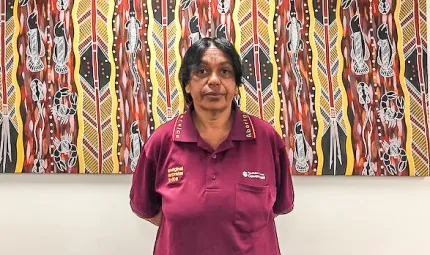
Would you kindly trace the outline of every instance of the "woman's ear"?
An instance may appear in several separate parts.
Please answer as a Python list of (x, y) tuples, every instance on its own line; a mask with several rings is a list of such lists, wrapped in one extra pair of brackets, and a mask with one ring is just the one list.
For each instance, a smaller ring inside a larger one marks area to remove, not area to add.
[(190, 94), (190, 85), (188, 84), (186, 84), (185, 88), (185, 92), (189, 94)]

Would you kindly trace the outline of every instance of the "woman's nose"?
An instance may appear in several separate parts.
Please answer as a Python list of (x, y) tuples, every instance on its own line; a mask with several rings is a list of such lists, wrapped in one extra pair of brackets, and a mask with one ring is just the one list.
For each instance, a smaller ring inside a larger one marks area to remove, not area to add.
[(221, 82), (220, 81), (218, 74), (215, 72), (211, 72), (210, 76), (209, 77), (208, 84), (211, 85), (217, 85)]

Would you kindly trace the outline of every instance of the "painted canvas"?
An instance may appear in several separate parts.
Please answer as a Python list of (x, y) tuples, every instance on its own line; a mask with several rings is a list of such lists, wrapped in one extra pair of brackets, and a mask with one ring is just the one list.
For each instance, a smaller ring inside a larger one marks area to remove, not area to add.
[(149, 0), (2, 0), (0, 8), (0, 87), (0, 99), (3, 105), (0, 122), (0, 173), (132, 174), (145, 141), (162, 124), (172, 119), (186, 108), (178, 78), (182, 57), (189, 46), (202, 37), (224, 37), (231, 41), (240, 53), (244, 74), (239, 103), (241, 109), (269, 122), (285, 140), (292, 173), (299, 175), (428, 176), (430, 170), (429, 103), (428, 92), (426, 2), (422, 0)]

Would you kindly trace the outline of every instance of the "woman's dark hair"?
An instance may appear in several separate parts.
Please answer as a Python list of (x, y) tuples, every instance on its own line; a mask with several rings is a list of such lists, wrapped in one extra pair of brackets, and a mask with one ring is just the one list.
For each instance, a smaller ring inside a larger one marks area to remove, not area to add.
[(222, 38), (211, 38), (207, 37), (199, 40), (191, 45), (189, 49), (186, 52), (182, 60), (182, 63), (179, 72), (179, 78), (184, 95), (187, 105), (193, 101), (190, 94), (186, 93), (185, 88), (188, 83), (190, 79), (191, 73), (198, 68), (201, 63), (202, 57), (204, 53), (209, 47), (214, 46), (223, 52), (229, 59), (232, 65), (235, 77), (236, 85), (239, 87), (242, 82), (242, 67), (239, 54), (238, 53), (231, 42), (226, 39)]

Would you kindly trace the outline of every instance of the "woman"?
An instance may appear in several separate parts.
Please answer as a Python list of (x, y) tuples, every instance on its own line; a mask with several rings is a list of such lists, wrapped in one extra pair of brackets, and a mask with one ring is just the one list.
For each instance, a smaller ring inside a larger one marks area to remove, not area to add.
[(277, 215), (289, 213), (293, 208), (294, 192), (290, 173), (288, 169), (286, 152), (282, 139), (268, 123), (242, 112), (233, 100), (238, 94), (242, 75), (240, 58), (230, 41), (218, 38), (204, 38), (193, 44), (185, 54), (180, 71), (180, 79), (185, 97), (189, 105), (186, 112), (158, 128), (148, 140), (143, 149), (133, 179), (130, 197), (131, 209), (139, 216), (148, 220), (159, 227), (154, 251), (154, 255), (280, 255), (274, 219)]

